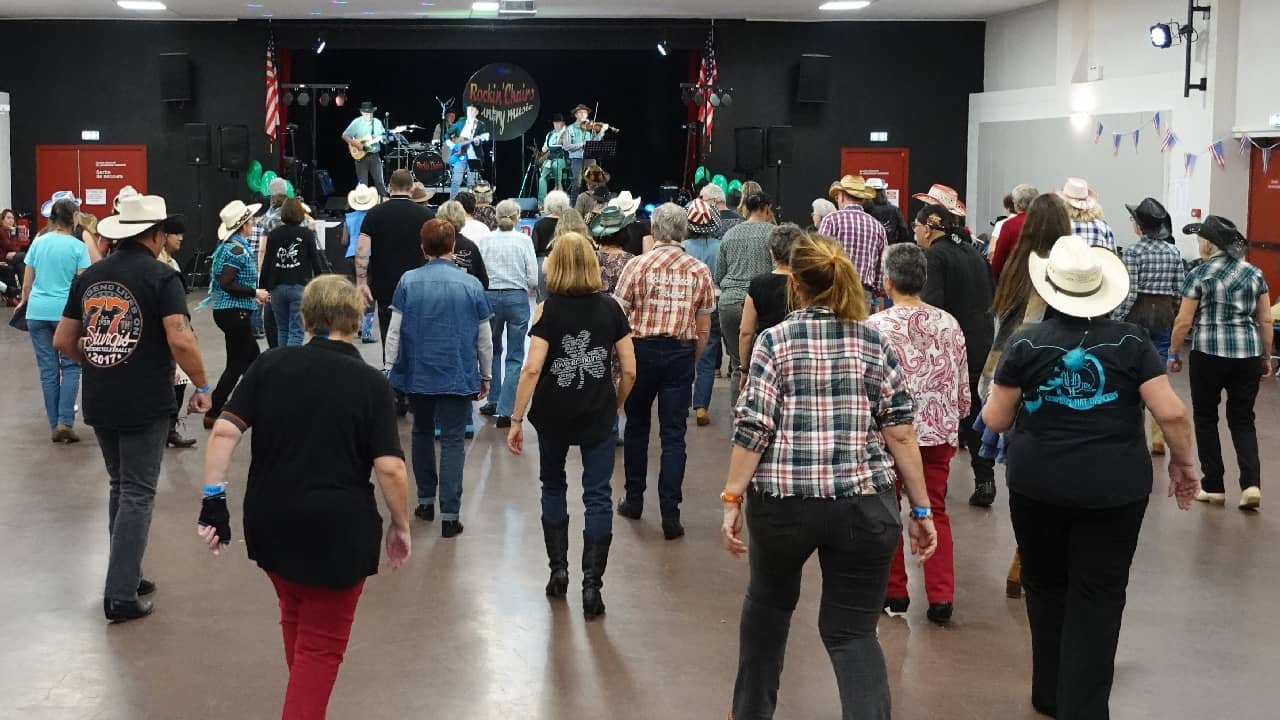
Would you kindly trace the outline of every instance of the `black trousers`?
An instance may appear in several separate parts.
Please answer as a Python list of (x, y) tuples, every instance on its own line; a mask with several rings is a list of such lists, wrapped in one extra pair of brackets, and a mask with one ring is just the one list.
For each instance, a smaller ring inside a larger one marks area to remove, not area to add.
[(962, 419), (959, 430), (960, 442), (968, 451), (975, 478), (975, 483), (988, 482), (994, 482), (994, 459), (981, 457), (979, 450), (982, 446), (982, 435), (972, 428), (982, 409), (982, 402), (978, 393), (978, 384), (981, 378), (981, 373), (975, 375), (971, 375), (969, 381), (971, 397), (971, 405), (969, 415)]
[(885, 596), (891, 561), (902, 532), (895, 494), (892, 490), (878, 494), (832, 499), (794, 497), (778, 498), (751, 491), (745, 510), (749, 540), (750, 579), (741, 617), (739, 665), (733, 696), (733, 717), (737, 720), (768, 720), (774, 713), (792, 613), (799, 597), (803, 567), (816, 550), (822, 571), (822, 593), (817, 627), (835, 672), (842, 707), (841, 720), (887, 720), (890, 716), (890, 693), (884, 657), (876, 631)]
[(1032, 701), (1037, 710), (1064, 720), (1108, 720), (1116, 652), (1131, 566), (1148, 499), (1112, 508), (1086, 509), (1050, 505), (1010, 491), (1011, 520), (1022, 559), (1021, 576), (1025, 592), (1033, 655)]
[(25, 268), (24, 262), (25, 258), (25, 253), (21, 252), (17, 252), (13, 258), (8, 260), (0, 259), (0, 281), (4, 282), (6, 286), (16, 288), (21, 286)]
[(1189, 375), (1196, 443), (1203, 475), (1202, 487), (1205, 492), (1224, 493), (1225, 469), (1220, 441), (1218, 408), (1224, 389), (1226, 393), (1226, 420), (1237, 456), (1241, 489), (1260, 486), (1260, 462), (1254, 408), (1263, 367), (1261, 357), (1239, 359), (1220, 357), (1192, 350), (1189, 359)]
[(258, 356), (260, 351), (257, 341), (252, 334), (250, 319), (250, 311), (238, 309), (213, 310), (214, 322), (223, 333), (226, 352), (226, 366), (212, 393), (212, 407), (207, 415), (214, 418), (218, 417), (240, 378)]
[(171, 428), (175, 428), (182, 412), (186, 395), (187, 385), (174, 385), (174, 391), (176, 402), (176, 408), (171, 415)]
[(355, 162), (355, 170), (358, 183), (376, 188), (380, 197), (387, 197), (388, 193), (383, 176), (383, 168), (380, 153), (371, 152)]

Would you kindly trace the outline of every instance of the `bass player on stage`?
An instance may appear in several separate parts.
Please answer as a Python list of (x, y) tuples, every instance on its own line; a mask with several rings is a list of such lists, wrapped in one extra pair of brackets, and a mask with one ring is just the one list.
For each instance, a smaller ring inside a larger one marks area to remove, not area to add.
[(382, 122), (373, 116), (378, 108), (371, 102), (367, 101), (360, 104), (360, 115), (349, 124), (341, 136), (347, 144), (354, 160), (358, 184), (375, 187), (381, 198), (386, 198), (388, 193), (383, 176), (383, 168), (380, 156), (381, 145), (388, 133)]
[(479, 116), (479, 108), (472, 104), (466, 106), (466, 118), (458, 121), (450, 128), (443, 147), (446, 162), (452, 167), (450, 190), (450, 199), (456, 197), (472, 161), (481, 164), (483, 159), (483, 151), (476, 146), (490, 140), (490, 131), (488, 123)]

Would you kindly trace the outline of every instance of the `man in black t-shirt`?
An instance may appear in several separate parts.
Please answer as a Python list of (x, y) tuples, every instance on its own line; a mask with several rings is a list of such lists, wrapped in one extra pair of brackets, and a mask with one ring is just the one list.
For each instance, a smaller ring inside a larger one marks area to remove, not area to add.
[(413, 202), (411, 195), (414, 179), (408, 170), (401, 169), (392, 173), (389, 183), (390, 200), (369, 210), (362, 224), (355, 260), (357, 284), (366, 302), (377, 301), (379, 322), (384, 344), (391, 317), (391, 299), (402, 275), (423, 265), (425, 261), (421, 250), (420, 235), (422, 226), (436, 215), (429, 207)]
[(154, 591), (154, 584), (142, 578), (142, 567), (163, 453), (176, 401), (173, 385), (175, 359), (197, 388), (189, 406), (190, 412), (207, 412), (211, 405), (210, 390), (197, 341), (190, 325), (185, 290), (179, 273), (156, 259), (166, 240), (161, 226), (169, 217), (163, 197), (139, 196), (122, 199), (119, 214), (100, 221), (98, 231), (105, 238), (118, 241), (118, 250), (83, 273), (74, 282), (55, 337), (55, 348), (82, 366), (83, 407), (85, 423), (95, 429), (110, 480), (109, 527), (111, 538), (103, 610), (112, 623), (150, 615), (152, 603), (138, 598)]

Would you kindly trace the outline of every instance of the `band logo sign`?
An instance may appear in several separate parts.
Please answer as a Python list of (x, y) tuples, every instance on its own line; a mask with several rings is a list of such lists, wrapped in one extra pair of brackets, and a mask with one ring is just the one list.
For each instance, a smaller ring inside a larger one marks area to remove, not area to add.
[(466, 104), (473, 104), (480, 109), (482, 115), (493, 127), (495, 140), (504, 141), (518, 138), (532, 127), (539, 115), (541, 104), (540, 92), (536, 83), (526, 71), (519, 66), (503, 63), (486, 65), (472, 75), (462, 95)]
[(142, 313), (132, 293), (123, 284), (107, 281), (93, 284), (85, 291), (82, 302), (83, 321), (85, 334), (82, 351), (85, 360), (94, 367), (105, 368), (116, 366), (127, 361), (139, 344), (143, 329)]

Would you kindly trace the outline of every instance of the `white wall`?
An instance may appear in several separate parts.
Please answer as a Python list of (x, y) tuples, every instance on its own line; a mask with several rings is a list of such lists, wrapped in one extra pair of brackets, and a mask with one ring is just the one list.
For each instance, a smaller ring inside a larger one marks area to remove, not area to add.
[[(11, 143), (10, 116), (8, 112), (0, 112), (0, 208), (12, 208)], [(8, 106), (10, 102), (8, 93), (0, 91), (0, 106)]]
[(1238, 79), (1234, 128), (1251, 133), (1268, 128), (1269, 115), (1280, 112), (1280, 45), (1275, 36), (1280, 26), (1280, 3), (1275, 0), (1239, 0), (1241, 11), (1238, 47)]
[(987, 20), (985, 40), (987, 58), (1001, 58), (996, 62), (986, 62), (984, 86), (987, 91), (1009, 90), (1054, 84), (1053, 66), (1056, 48), (1056, 29), (1057, 1), (1051, 0), (1042, 4), (996, 16)]

